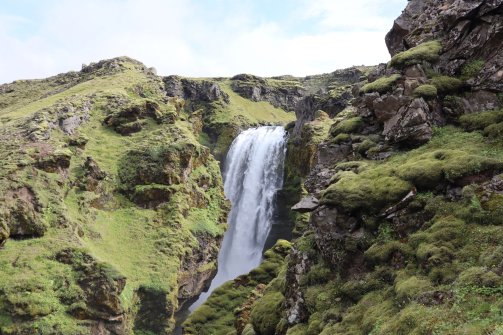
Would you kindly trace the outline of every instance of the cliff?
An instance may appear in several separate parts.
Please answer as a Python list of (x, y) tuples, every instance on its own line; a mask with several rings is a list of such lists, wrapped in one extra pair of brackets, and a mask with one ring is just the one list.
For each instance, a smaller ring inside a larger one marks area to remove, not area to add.
[(278, 195), (278, 216), (292, 231), (293, 242), (280, 241), (265, 253), (264, 261), (258, 268), (223, 285), (183, 324), (186, 334), (304, 335), (323, 334), (493, 334), (502, 333), (503, 285), (503, 54), (503, 1), (411, 0), (386, 37), (391, 61), (372, 67), (357, 67), (301, 78), (289, 76), (262, 78), (244, 73), (230, 78), (205, 78), (161, 77), (138, 61), (123, 57), (84, 66), (82, 70), (39, 80), (22, 80), (0, 86), (0, 278), (0, 334), (172, 334), (175, 313), (204, 290), (215, 273), (217, 254), (226, 225), (228, 205), (222, 192), (221, 164), (231, 143), (241, 129), (264, 124), (285, 124), (289, 134), (284, 190)]
[[(257, 286), (233, 316), (233, 310), (218, 316), (206, 315), (213, 325), (226, 318), (235, 321), (235, 327), (225, 334), (267, 335), (272, 334), (496, 334), (502, 331), (503, 285), (502, 221), (503, 207), (502, 76), (502, 39), (503, 5), (501, 1), (444, 1), (412, 0), (385, 39), (392, 57), (390, 62), (371, 69), (348, 84), (348, 101), (337, 110), (332, 110), (311, 95), (297, 100), (295, 107), (297, 121), (290, 128), (291, 143), (287, 168), (289, 201), (302, 198), (292, 209), (296, 238), (282, 270), (266, 287)], [(249, 89), (240, 89), (252, 99), (271, 99), (268, 91)], [(247, 324), (242, 326), (239, 310), (250, 310)], [(210, 299), (218, 299), (221, 293), (216, 292)], [(310, 99), (316, 101), (308, 109)]]

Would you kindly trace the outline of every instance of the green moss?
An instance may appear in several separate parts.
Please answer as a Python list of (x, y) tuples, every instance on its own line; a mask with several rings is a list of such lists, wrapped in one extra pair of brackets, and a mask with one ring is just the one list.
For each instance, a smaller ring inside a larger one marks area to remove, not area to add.
[(501, 138), (503, 134), (503, 122), (501, 122), (499, 123), (490, 125), (484, 129), (484, 135), (490, 138), (497, 139), (497, 138)]
[(422, 97), (426, 99), (431, 99), (436, 97), (438, 93), (437, 88), (433, 85), (427, 84), (423, 84), (425, 85), (421, 85), (415, 89), (413, 93), (415, 97)]
[[(264, 254), (264, 260), (260, 266), (252, 271), (248, 274), (239, 277), (233, 281), (229, 281), (218, 288), (212, 293), (205, 303), (195, 310), (184, 323), (184, 330), (189, 334), (207, 335), (214, 334), (226, 334), (235, 330), (234, 326), (235, 318), (234, 311), (243, 304), (258, 284), (267, 284), (277, 277), (284, 265), (284, 259), (291, 248), (291, 244), (283, 240), (279, 240), (276, 245)], [(273, 300), (277, 301), (281, 292), (279, 295), (275, 294)], [(267, 309), (267, 306), (261, 306), (260, 310)], [(257, 312), (257, 318), (261, 314)], [(263, 321), (267, 324), (264, 319), (258, 323)]]
[(463, 80), (467, 80), (471, 78), (476, 77), (483, 68), (484, 68), (485, 64), (484, 60), (479, 59), (475, 59), (464, 64), (461, 70), (461, 79)]
[(477, 113), (465, 114), (460, 116), (459, 120), (463, 128), (469, 131), (478, 130), (483, 130), (489, 126), (499, 123), (503, 121), (503, 110), (498, 111), (486, 111)]
[(331, 135), (335, 137), (336, 136), (342, 134), (346, 134), (356, 132), (362, 127), (363, 123), (363, 119), (360, 117), (354, 117), (352, 118), (346, 119), (336, 123), (331, 127), (330, 131)]
[(338, 144), (345, 142), (348, 142), (346, 141), (350, 140), (350, 135), (345, 133), (341, 133), (337, 135), (336, 135), (333, 140), (333, 143)]
[(412, 299), (424, 292), (428, 291), (432, 289), (432, 285), (430, 281), (426, 278), (419, 278), (415, 276), (410, 277), (402, 278), (396, 280), (395, 287), (395, 291), (398, 299), (402, 301), (405, 299)]
[(348, 172), (336, 183), (330, 186), (324, 191), (321, 202), (325, 204), (329, 204), (336, 205), (348, 211), (355, 211), (360, 210), (371, 211), (375, 211), (387, 205), (398, 201), (411, 190), (411, 184), (397, 177), (383, 175), (374, 170), (367, 170), (357, 175), (353, 173)]
[(379, 334), (395, 334), (399, 335), (418, 334), (429, 334), (433, 333), (435, 325), (438, 324), (442, 317), (442, 315), (436, 314), (433, 310), (419, 304), (411, 304), (405, 308), (392, 320), (382, 325), (378, 333)]
[(369, 150), (375, 147), (376, 147), (376, 143), (370, 139), (367, 138), (359, 144), (358, 145), (356, 149), (358, 152), (359, 153), (363, 155), (364, 154)]
[(376, 243), (371, 246), (365, 253), (365, 257), (370, 263), (375, 265), (380, 264), (384, 264), (390, 261), (393, 255), (398, 254), (402, 255), (404, 258), (408, 258), (412, 254), (412, 250), (409, 246), (398, 241), (390, 241), (385, 243)]
[(462, 272), (459, 276), (457, 281), (457, 285), (462, 286), (467, 286), (490, 287), (496, 288), (498, 287), (502, 288), (503, 282), (503, 278), (499, 275), (491, 271), (484, 267), (470, 267)]
[(414, 65), (423, 62), (435, 63), (439, 58), (439, 54), (442, 48), (442, 47), (439, 41), (430, 41), (421, 44), (417, 46), (403, 52), (399, 53), (392, 57), (391, 61), (389, 62), (389, 66), (392, 67), (402, 68), (406, 66)]
[(430, 84), (437, 88), (438, 94), (444, 94), (455, 93), (459, 91), (463, 84), (462, 81), (456, 78), (447, 76), (437, 76), (430, 80)]
[(393, 74), (393, 75), (386, 77), (382, 77), (376, 80), (375, 81), (364, 85), (361, 89), (362, 92), (367, 93), (377, 92), (382, 94), (387, 92), (391, 90), (396, 81), (401, 77), (399, 74)]
[(276, 327), (281, 317), (282, 304), (284, 299), (283, 295), (279, 292), (273, 292), (266, 294), (254, 304), (251, 313), (251, 321), (255, 329), (262, 335), (274, 335)]
[(307, 335), (308, 327), (307, 325), (303, 324), (300, 324), (296, 325), (291, 328), (289, 328), (286, 334), (287, 335)]

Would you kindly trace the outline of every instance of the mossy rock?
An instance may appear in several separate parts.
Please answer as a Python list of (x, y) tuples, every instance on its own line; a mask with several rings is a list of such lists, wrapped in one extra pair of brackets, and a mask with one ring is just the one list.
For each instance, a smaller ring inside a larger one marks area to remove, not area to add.
[(368, 212), (373, 212), (378, 211), (387, 205), (397, 202), (407, 194), (412, 189), (412, 185), (408, 182), (397, 177), (382, 175), (375, 175), (373, 170), (367, 170), (357, 175), (351, 172), (346, 172), (342, 178), (336, 183), (328, 187), (323, 193), (321, 201), (324, 204), (334, 205), (344, 209), (350, 212), (361, 210)]
[[(357, 132), (363, 125), (363, 119), (360, 117), (352, 117), (354, 118), (345, 119), (338, 122), (333, 125), (330, 130), (330, 134), (335, 137), (342, 134), (346, 134)], [(343, 135), (343, 137), (338, 139), (341, 140), (346, 136)]]
[(398, 74), (394, 74), (386, 77), (382, 77), (370, 83), (364, 85), (360, 90), (364, 93), (369, 93), (376, 92), (382, 94), (391, 91), (394, 85), (401, 76)]
[(494, 139), (501, 138), (503, 135), (503, 122), (501, 122), (499, 123), (490, 125), (484, 129), (484, 135), (490, 138)]
[(491, 171), (500, 169), (503, 165), (500, 161), (482, 156), (467, 153), (461, 150), (438, 150), (429, 152), (412, 157), (397, 168), (396, 173), (402, 178), (409, 181), (419, 188), (430, 189), (439, 183), (444, 180), (451, 181), (473, 174), (477, 174), (486, 171)]
[(435, 312), (434, 310), (419, 304), (413, 303), (407, 306), (391, 319), (381, 325), (380, 330), (378, 334), (398, 334), (402, 335), (409, 334), (432, 334), (435, 327), (440, 321), (442, 316)]
[(389, 66), (392, 67), (402, 68), (408, 66), (418, 64), (424, 62), (434, 63), (438, 61), (440, 52), (442, 48), (442, 46), (439, 41), (430, 41), (421, 44), (417, 46), (403, 52), (399, 53), (392, 57), (391, 61), (389, 62)]
[[(256, 288), (260, 284), (271, 284), (269, 289), (276, 288), (280, 289), (282, 285), (280, 278), (276, 283), (270, 283), (275, 279), (284, 268), (285, 258), (291, 249), (291, 243), (284, 240), (279, 240), (275, 246), (264, 253), (264, 259), (261, 265), (250, 272), (224, 284), (212, 292), (206, 302), (195, 310), (184, 323), (184, 330), (189, 334), (206, 334), (210, 335), (215, 334), (225, 334), (235, 330), (235, 310), (241, 307), (248, 297)], [(257, 322), (266, 326), (271, 326), (267, 319), (262, 319), (261, 311), (268, 309), (267, 304), (260, 306), (256, 313)], [(269, 293), (275, 293), (268, 303), (277, 303), (282, 293), (275, 291), (269, 291)], [(278, 313), (277, 320), (275, 315), (273, 322), (279, 323), (280, 317)], [(256, 331), (258, 326), (254, 324)]]
[(308, 325), (304, 324), (298, 324), (290, 328), (289, 328), (286, 334), (287, 335), (307, 335), (308, 327)]
[(377, 146), (377, 144), (373, 141), (367, 138), (367, 139), (358, 144), (356, 148), (357, 152), (363, 155), (364, 154), (371, 149)]
[(279, 292), (274, 292), (266, 294), (255, 303), (252, 309), (251, 314), (251, 321), (254, 327), (260, 335), (274, 335), (275, 333), (276, 327), (279, 322), (281, 318), (281, 314), (282, 306), (284, 300), (284, 296)]
[(454, 93), (458, 92), (461, 88), (463, 84), (464, 83), (460, 80), (456, 78), (447, 76), (439, 76), (435, 77), (430, 80), (430, 84), (436, 88), (438, 92), (438, 94), (445, 94)]
[(414, 90), (413, 93), (414, 96), (419, 98), (420, 97), (427, 99), (432, 99), (436, 97), (438, 93), (438, 92), (437, 88), (433, 85), (427, 84), (423, 84), (425, 85), (421, 85)]

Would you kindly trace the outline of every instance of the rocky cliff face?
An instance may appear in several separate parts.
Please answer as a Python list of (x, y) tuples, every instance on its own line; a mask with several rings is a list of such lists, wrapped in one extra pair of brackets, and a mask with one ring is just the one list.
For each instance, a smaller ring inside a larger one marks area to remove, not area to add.
[[(311, 103), (316, 97), (307, 95), (296, 102), (297, 124), (290, 127), (292, 145), (286, 175), (291, 175), (291, 199), (305, 197), (293, 207), (297, 238), (286, 261), (286, 269), (266, 288), (267, 296), (251, 292), (241, 308), (252, 311), (248, 324), (234, 328), (237, 334), (496, 334), (503, 330), (499, 312), (503, 305), (503, 265), (501, 217), (503, 206), (502, 174), (503, 170), (501, 62), (503, 13), (501, 1), (432, 1), (412, 0), (385, 39), (393, 59), (359, 76), (345, 92), (354, 98), (337, 110), (331, 110), (321, 103)], [(271, 92), (246, 88), (240, 94), (253, 99), (270, 99)], [(285, 287), (275, 287), (274, 281), (285, 281)], [(217, 322), (233, 315), (217, 315)]]
[(0, 334), (30, 334), (34, 331), (45, 334), (121, 334), (143, 333), (170, 334), (175, 324), (174, 315), (187, 303), (194, 300), (209, 284), (216, 272), (218, 251), (225, 228), (229, 205), (223, 194), (220, 166), (214, 156), (221, 159), (240, 129), (261, 124), (284, 124), (294, 119), (293, 115), (264, 102), (254, 102), (243, 98), (232, 90), (230, 79), (191, 79), (174, 76), (162, 78), (139, 62), (123, 57), (84, 66), (81, 72), (72, 72), (41, 80), (20, 81), (0, 86), (0, 156), (4, 165), (0, 173), (0, 261), (2, 265), (0, 280)]

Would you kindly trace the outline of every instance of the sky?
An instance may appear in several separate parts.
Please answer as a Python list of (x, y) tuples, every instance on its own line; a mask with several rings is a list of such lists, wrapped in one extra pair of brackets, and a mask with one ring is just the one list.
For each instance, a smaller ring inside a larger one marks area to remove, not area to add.
[(43, 0), (0, 0), (0, 83), (21, 79), (42, 78), (73, 70), (80, 70), (83, 64), (120, 56), (129, 56), (157, 69), (159, 75), (175, 74), (194, 77), (231, 76), (240, 73), (250, 73), (262, 76), (271, 76), (288, 74), (298, 76), (330, 72), (355, 65), (372, 65), (388, 61), (389, 55), (384, 42), (385, 35), (391, 28), (394, 20), (406, 6), (407, 0)]

